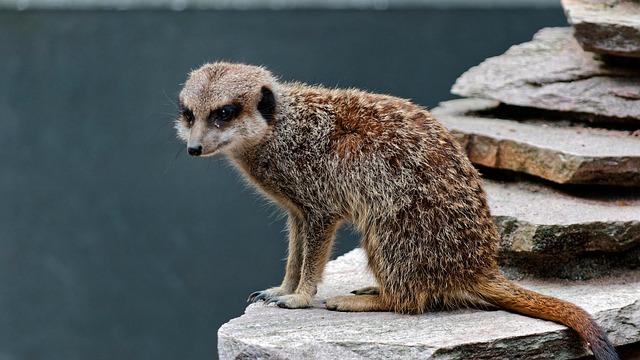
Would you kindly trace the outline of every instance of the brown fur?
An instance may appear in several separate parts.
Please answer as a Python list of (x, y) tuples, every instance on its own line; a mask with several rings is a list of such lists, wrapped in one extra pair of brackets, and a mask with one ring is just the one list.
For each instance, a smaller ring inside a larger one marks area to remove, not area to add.
[[(178, 134), (184, 141), (202, 143), (205, 155), (223, 151), (249, 180), (289, 213), (289, 253), (284, 280), (280, 286), (251, 294), (250, 301), (263, 300), (288, 308), (308, 307), (329, 256), (336, 230), (342, 222), (352, 222), (361, 234), (369, 265), (380, 287), (365, 289), (352, 296), (342, 296), (326, 300), (328, 309), (347, 311), (393, 311), (401, 313), (421, 313), (430, 309), (488, 302), (519, 313), (562, 323), (575, 329), (590, 343), (595, 354), (601, 359), (615, 359), (615, 354), (604, 334), (584, 311), (572, 304), (517, 287), (500, 275), (496, 261), (498, 233), (490, 215), (479, 175), (449, 133), (423, 108), (403, 99), (355, 90), (328, 89), (296, 83), (279, 83), (264, 69), (246, 65), (218, 63), (202, 67), (191, 74), (180, 96), (182, 102), (195, 111), (196, 122), (191, 129), (186, 128), (183, 119), (177, 122)], [(207, 128), (205, 114), (229, 101), (243, 104), (243, 115), (221, 129)], [(261, 88), (267, 86), (276, 97), (275, 120), (267, 124), (256, 110)]]

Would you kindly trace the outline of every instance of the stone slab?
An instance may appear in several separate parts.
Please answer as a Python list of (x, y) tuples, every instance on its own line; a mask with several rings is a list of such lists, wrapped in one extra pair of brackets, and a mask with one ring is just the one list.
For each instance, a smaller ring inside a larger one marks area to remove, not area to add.
[[(335, 295), (344, 295), (357, 288), (376, 284), (366, 266), (366, 259), (361, 249), (356, 249), (329, 263), (312, 308), (306, 309), (290, 310), (260, 303), (249, 305), (243, 315), (223, 325), (218, 332), (218, 349), (220, 359), (386, 359), (394, 358), (411, 359), (573, 359), (586, 355), (586, 350), (574, 333), (563, 326), (550, 322), (501, 311), (464, 310), (428, 313), (420, 315), (403, 315), (391, 313), (344, 313), (328, 311), (322, 307), (322, 300)], [(577, 282), (528, 280), (518, 281), (523, 286), (576, 303), (586, 309), (607, 332), (615, 346), (640, 342), (640, 272), (629, 272), (619, 277)]]
[(640, 127), (640, 67), (628, 67), (607, 65), (592, 53), (583, 51), (572, 35), (572, 28), (546, 28), (539, 31), (530, 42), (513, 46), (502, 55), (486, 59), (483, 63), (470, 69), (458, 78), (452, 89), (452, 93), (466, 97), (475, 97), (496, 100), (512, 105), (556, 111), (570, 112), (580, 114), (589, 121), (605, 123), (620, 123), (636, 128)]
[[(593, 223), (606, 224), (626, 224), (630, 226), (640, 225), (640, 198), (637, 191), (610, 193), (606, 191), (597, 193), (587, 190), (568, 192), (536, 183), (524, 181), (513, 182), (509, 181), (500, 181), (484, 179), (484, 185), (492, 215), (496, 217), (513, 217), (520, 221), (543, 226), (555, 226), (559, 227)], [(632, 228), (620, 228), (612, 235), (630, 235), (629, 238), (612, 239), (600, 240), (587, 248), (597, 250), (615, 251), (624, 249), (632, 241), (640, 241), (640, 231), (636, 233), (626, 233)]]
[(632, 0), (562, 0), (562, 4), (569, 22), (574, 28), (574, 36), (583, 48), (588, 51), (604, 54), (640, 58), (640, 2)]
[(508, 267), (512, 274), (533, 274), (542, 276), (581, 279), (597, 277), (623, 268), (638, 268), (640, 264), (640, 193), (630, 191), (612, 193), (607, 191), (596, 193), (589, 189), (567, 192), (530, 182), (523, 181), (515, 182), (486, 180), (484, 185), (491, 211), (501, 235), (499, 254), (501, 265)]
[(543, 178), (557, 183), (622, 185), (623, 186), (640, 186), (640, 136), (633, 136), (631, 132), (591, 128), (573, 124), (559, 125), (560, 121), (531, 120), (527, 122), (488, 117), (484, 115), (497, 108), (498, 103), (490, 100), (472, 99), (461, 99), (444, 102), (432, 110), (433, 115), (450, 130), (460, 142), (473, 163), (488, 167), (522, 172)]

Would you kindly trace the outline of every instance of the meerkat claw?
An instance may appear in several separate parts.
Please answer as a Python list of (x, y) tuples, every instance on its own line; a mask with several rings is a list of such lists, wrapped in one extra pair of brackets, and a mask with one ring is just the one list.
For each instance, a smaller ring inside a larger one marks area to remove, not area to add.
[(267, 291), (257, 291), (253, 293), (248, 297), (247, 302), (252, 303), (254, 303), (261, 300), (265, 300), (269, 298), (270, 297), (268, 293), (265, 292)]
[(258, 291), (251, 293), (247, 299), (248, 304), (249, 303), (253, 303), (259, 300), (258, 297), (261, 293), (261, 291)]
[(256, 291), (250, 294), (246, 302), (253, 303), (262, 300), (267, 301), (274, 298), (279, 298), (277, 297), (288, 293), (280, 287), (274, 287), (264, 290), (260, 291)]
[(380, 291), (379, 287), (375, 286), (369, 286), (371, 287), (366, 287), (358, 289), (351, 291), (351, 294), (360, 295), (377, 295), (381, 292)]
[(279, 298), (277, 297), (271, 297), (273, 298), (265, 299), (264, 304), (267, 305), (278, 302), (279, 300)]

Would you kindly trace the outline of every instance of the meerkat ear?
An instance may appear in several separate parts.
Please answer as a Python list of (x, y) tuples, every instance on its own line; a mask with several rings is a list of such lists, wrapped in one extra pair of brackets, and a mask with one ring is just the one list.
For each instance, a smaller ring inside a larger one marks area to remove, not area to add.
[(273, 119), (276, 105), (274, 94), (268, 87), (264, 86), (261, 89), (261, 99), (258, 104), (257, 107), (258, 110), (269, 124)]

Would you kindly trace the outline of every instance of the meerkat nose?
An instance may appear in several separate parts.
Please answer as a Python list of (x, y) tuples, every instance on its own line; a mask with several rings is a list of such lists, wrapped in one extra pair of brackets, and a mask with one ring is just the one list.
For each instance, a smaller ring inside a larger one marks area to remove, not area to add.
[(192, 147), (188, 147), (188, 151), (189, 155), (194, 156), (200, 156), (202, 153), (202, 146), (200, 145)]

